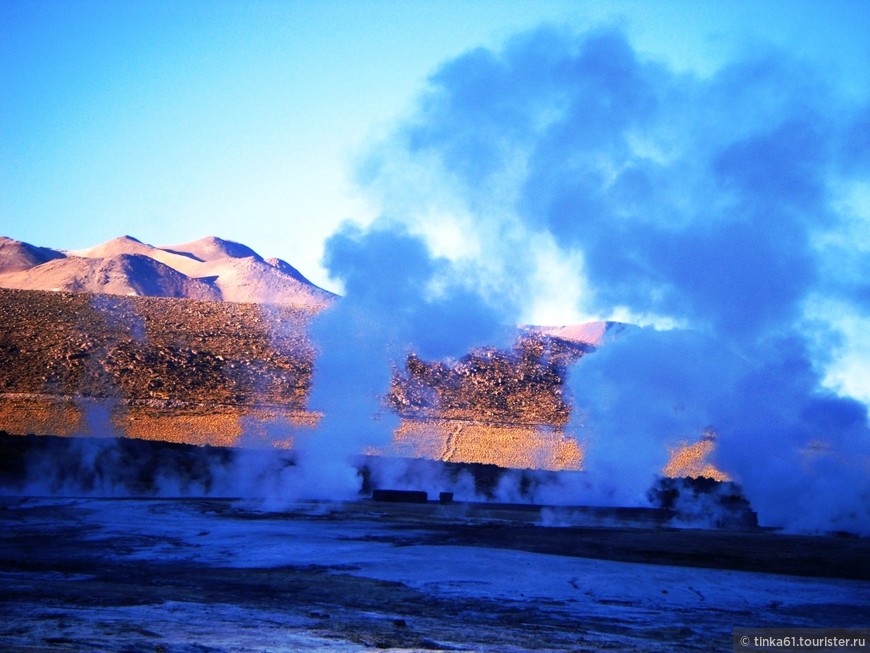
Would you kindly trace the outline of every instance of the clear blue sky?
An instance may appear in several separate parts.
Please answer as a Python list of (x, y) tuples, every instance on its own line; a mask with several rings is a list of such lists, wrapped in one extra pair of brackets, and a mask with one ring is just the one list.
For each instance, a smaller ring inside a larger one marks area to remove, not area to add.
[(354, 167), (367, 148), (411, 110), (428, 77), (443, 61), (479, 46), (498, 47), (510, 35), (546, 22), (582, 30), (601, 23), (622, 25), (638, 50), (679, 69), (708, 73), (749, 41), (770, 41), (818, 62), (858, 90), (868, 88), (868, 2), (569, 2), (329, 1), (266, 1), (214, 2), (0, 0), (0, 233), (35, 244), (75, 250), (126, 233), (156, 245), (177, 243), (212, 234), (246, 243), (264, 255), (288, 259), (319, 284), (331, 285), (319, 264), (323, 241), (343, 219), (369, 220), (379, 211), (375, 200), (354, 185)]

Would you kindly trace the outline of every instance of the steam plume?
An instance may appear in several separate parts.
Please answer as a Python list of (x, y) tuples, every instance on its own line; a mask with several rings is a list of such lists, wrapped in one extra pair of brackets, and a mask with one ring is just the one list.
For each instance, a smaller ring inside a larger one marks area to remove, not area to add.
[[(718, 435), (718, 463), (745, 487), (763, 522), (811, 529), (846, 528), (870, 533), (870, 440), (865, 403), (870, 394), (836, 373), (855, 351), (867, 351), (868, 307), (868, 209), (866, 128), (870, 103), (843, 92), (811, 65), (769, 47), (750, 50), (707, 77), (677, 71), (639, 55), (620, 30), (602, 29), (580, 34), (546, 27), (514, 37), (500, 50), (477, 49), (444, 64), (432, 76), (414, 114), (374, 151), (361, 168), (361, 178), (405, 234), (426, 242), (455, 270), (461, 270), (483, 300), (507, 299), (506, 317), (533, 321), (543, 296), (580, 315), (621, 319), (658, 328), (635, 332), (580, 362), (574, 373), (575, 427), (588, 444), (589, 474), (617, 481), (612, 496), (633, 501), (662, 465), (667, 444), (713, 428)], [(428, 277), (413, 264), (404, 274), (417, 281)]]
[(500, 341), (501, 321), (496, 310), (477, 298), (441, 259), (432, 256), (422, 240), (383, 219), (365, 231), (348, 223), (327, 241), (325, 263), (335, 277), (345, 285), (346, 297), (316, 319), (313, 335), (320, 349), (316, 363), (310, 407), (324, 414), (316, 432), (299, 442), (300, 467), (313, 470), (308, 490), (315, 496), (352, 495), (359, 487), (354, 459), (369, 448), (389, 444), (398, 421), (383, 405), (394, 366), (401, 365), (411, 348), (426, 356), (438, 358), (461, 355), (473, 346)]

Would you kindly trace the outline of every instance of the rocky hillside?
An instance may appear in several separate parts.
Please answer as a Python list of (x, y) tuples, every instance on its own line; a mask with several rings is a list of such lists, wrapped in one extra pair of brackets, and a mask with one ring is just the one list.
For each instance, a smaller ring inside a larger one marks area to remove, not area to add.
[[(15, 434), (115, 436), (203, 445), (262, 445), (292, 447), (299, 430), (314, 427), (320, 417), (308, 408), (317, 350), (308, 330), (318, 311), (285, 305), (198, 301), (179, 299), (0, 289), (0, 430)], [(536, 469), (580, 469), (584, 455), (575, 437), (564, 429), (571, 409), (563, 393), (566, 370), (571, 363), (594, 349), (593, 343), (605, 340), (623, 325), (598, 323), (569, 329), (524, 328), (510, 350), (480, 349), (451, 364), (410, 356), (395, 374), (383, 403), (401, 418), (391, 443), (362, 453)], [(724, 477), (705, 461), (714, 443), (706, 439), (673, 452), (666, 474)]]
[(509, 351), (486, 348), (475, 350), (455, 363), (429, 362), (412, 355), (408, 358), (404, 374), (397, 374), (394, 378), (389, 399), (391, 407), (402, 416), (413, 418), (430, 418), (461, 419), (493, 423), (561, 426), (567, 424), (571, 407), (562, 394), (568, 366), (595, 347), (586, 343), (568, 341), (544, 335), (520, 334), (514, 348)]
[[(0, 289), (0, 307), (5, 319), (0, 335), (0, 392), (121, 399), (134, 402), (274, 405), (296, 410), (305, 410), (316, 352), (307, 330), (315, 312), (284, 306)], [(400, 415), (411, 418), (441, 417), (511, 424), (564, 425), (570, 408), (561, 394), (567, 366), (594, 347), (538, 334), (520, 336), (513, 350), (480, 349), (454, 363), (428, 362), (412, 355), (407, 360), (404, 372), (397, 372), (385, 402)]]
[(141, 402), (276, 404), (303, 409), (310, 384), (313, 350), (305, 331), (313, 312), (290, 307), (59, 292), (0, 290), (0, 311), (4, 315), (0, 339), (0, 391), (100, 398), (109, 397)]
[[(307, 406), (316, 354), (307, 329), (317, 311), (284, 305), (218, 302), (95, 294), (0, 289), (0, 311), (5, 316), (0, 334), (0, 429), (14, 433), (95, 434), (95, 413), (114, 434), (197, 443), (234, 444), (251, 429), (264, 433), (277, 424), (313, 424), (317, 419)], [(403, 370), (398, 369), (384, 403), (403, 418), (396, 440), (403, 454), (511, 466), (535, 466), (534, 460), (550, 460), (545, 466), (576, 466), (579, 460), (573, 439), (560, 434), (540, 435), (541, 428), (561, 429), (570, 411), (562, 393), (566, 366), (593, 346), (538, 333), (525, 333), (512, 350), (478, 349), (452, 365), (409, 357)]]

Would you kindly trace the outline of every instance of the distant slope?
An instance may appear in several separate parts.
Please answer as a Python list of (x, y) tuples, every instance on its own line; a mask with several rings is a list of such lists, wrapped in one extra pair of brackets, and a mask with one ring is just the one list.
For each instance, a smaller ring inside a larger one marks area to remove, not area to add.
[(247, 257), (245, 258), (225, 258), (203, 263), (200, 269), (201, 274), (214, 279), (213, 283), (220, 291), (224, 301), (278, 304), (282, 303), (319, 308), (326, 308), (334, 296), (306, 281), (301, 281), (259, 258)]
[(220, 290), (205, 282), (190, 278), (155, 260), (141, 254), (121, 254), (104, 258), (90, 258), (71, 256), (50, 261), (32, 268), (2, 275), (0, 282), (4, 287), (28, 290), (45, 290), (159, 297), (185, 298), (202, 300), (217, 301), (221, 299)]
[(598, 347), (617, 335), (630, 326), (624, 323), (608, 321), (595, 321), (580, 324), (557, 326), (529, 326), (524, 328), (531, 333), (549, 336), (563, 341), (584, 344)]
[(6, 237), (0, 237), (0, 274), (28, 269), (46, 262), (64, 257), (64, 253), (48, 248), (35, 246)]
[(56, 290), (123, 295), (138, 295), (218, 301), (281, 304), (316, 310), (326, 308), (336, 296), (311, 283), (291, 265), (280, 259), (265, 260), (253, 250), (243, 244), (211, 236), (187, 243), (157, 248), (130, 236), (122, 236), (89, 248), (67, 252), (41, 248), (7, 238), (0, 239), (0, 287), (30, 290)]
[(314, 285), (294, 267), (282, 259), (273, 257), (265, 260), (265, 261), (280, 271), (303, 283)]

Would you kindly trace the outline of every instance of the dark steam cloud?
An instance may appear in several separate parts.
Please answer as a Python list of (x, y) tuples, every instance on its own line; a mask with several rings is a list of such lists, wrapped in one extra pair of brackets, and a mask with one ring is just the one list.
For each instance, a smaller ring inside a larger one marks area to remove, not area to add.
[[(402, 231), (439, 248), (439, 262), (420, 255), (426, 247), (418, 240), (396, 267), (396, 309), (405, 293), (448, 266), (476, 282), (475, 290), (490, 303), (506, 297), (514, 321), (533, 319), (541, 297), (560, 297), (568, 309), (599, 318), (620, 317), (682, 331), (638, 330), (581, 361), (573, 375), (577, 435), (588, 443), (587, 469), (619, 500), (634, 501), (662, 466), (667, 444), (715, 430), (720, 465), (745, 487), (763, 522), (806, 528), (847, 528), (870, 532), (870, 435), (865, 404), (841, 394), (851, 387), (840, 378), (840, 395), (831, 388), (834, 370), (867, 345), (861, 326), (867, 326), (870, 204), (867, 101), (839, 91), (810, 64), (773, 49), (753, 50), (707, 77), (681, 72), (639, 55), (621, 31), (609, 29), (578, 34), (546, 27), (511, 39), (500, 52), (479, 48), (445, 64), (433, 74), (414, 114), (364, 162), (361, 177)], [(353, 295), (384, 292), (344, 277), (350, 264), (331, 259)], [(376, 230), (361, 262), (381, 261), (386, 235)], [(365, 245), (359, 232), (352, 242)]]

